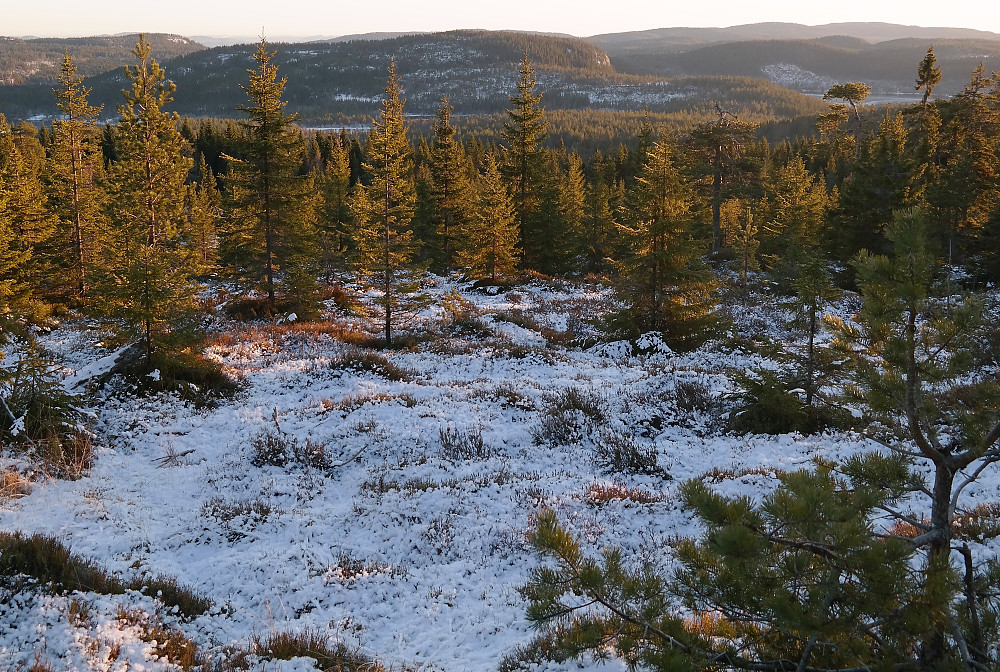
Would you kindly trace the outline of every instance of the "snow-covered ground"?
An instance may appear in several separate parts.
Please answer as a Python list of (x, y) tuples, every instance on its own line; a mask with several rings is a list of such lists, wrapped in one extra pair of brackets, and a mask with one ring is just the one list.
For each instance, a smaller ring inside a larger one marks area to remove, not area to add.
[[(871, 446), (845, 435), (745, 437), (724, 434), (718, 398), (729, 386), (727, 372), (763, 364), (761, 357), (715, 343), (679, 356), (650, 339), (643, 354), (623, 342), (580, 348), (567, 338), (567, 328), (586, 336), (588, 321), (608, 311), (608, 290), (595, 285), (528, 286), (493, 295), (474, 292), (465, 285), (438, 278), (436, 296), (457, 288), (476, 306), (480, 329), (449, 328), (446, 317), (430, 310), (424, 321), (442, 323), (440, 336), (382, 355), (402, 370), (389, 377), (355, 367), (330, 366), (355, 358), (359, 350), (336, 339), (334, 330), (230, 324), (206, 352), (246, 382), (243, 392), (211, 409), (195, 409), (168, 395), (137, 399), (108, 387), (91, 402), (102, 443), (94, 468), (80, 481), (41, 480), (28, 496), (0, 503), (0, 530), (50, 534), (117, 574), (169, 575), (215, 602), (212, 612), (185, 623), (161, 608), (159, 616), (217, 657), (227, 645), (245, 646), (253, 634), (314, 629), (396, 668), (481, 672), (495, 669), (501, 657), (533, 635), (518, 590), (537, 561), (524, 540), (539, 507), (551, 507), (592, 549), (620, 545), (632, 559), (670, 571), (673, 540), (699, 531), (676, 497), (680, 482), (705, 476), (724, 492), (759, 495), (775, 486), (771, 470), (804, 467), (816, 456), (838, 459)], [(59, 597), (25, 594), (0, 607), (0, 669), (28, 666), (38, 658), (58, 669), (171, 670), (120, 616), (123, 609), (156, 611), (152, 599), (136, 593), (110, 597), (87, 594)], [(45, 344), (64, 360), (70, 381), (105, 365), (98, 335), (77, 324), (49, 334)], [(559, 446), (536, 441), (559, 393), (571, 389), (598, 411), (593, 421), (576, 411), (580, 438)], [(302, 465), (254, 466), (255, 443), (265, 435), (323, 446), (330, 470)], [(655, 449), (662, 474), (608, 473), (596, 447), (617, 440)], [(781, 329), (778, 312), (740, 311), (742, 329)], [(679, 408), (677, 386), (707, 393), (701, 408)], [(259, 663), (257, 669), (311, 669), (301, 661)], [(70, 613), (73, 600), (88, 605), (86, 622)], [(982, 496), (998, 496), (995, 480), (980, 485)], [(354, 320), (333, 308), (332, 321)], [(649, 497), (618, 498), (629, 489)], [(553, 669), (579, 669), (576, 661)]]

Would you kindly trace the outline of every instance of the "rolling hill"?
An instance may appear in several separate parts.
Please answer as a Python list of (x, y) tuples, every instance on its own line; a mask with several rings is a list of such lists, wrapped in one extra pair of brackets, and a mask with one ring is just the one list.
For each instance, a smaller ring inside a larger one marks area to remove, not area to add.
[[(0, 36), (0, 85), (13, 85), (29, 83), (53, 83), (58, 77), (64, 54), (68, 51), (72, 56), (80, 74), (87, 76), (95, 75), (119, 68), (132, 59), (131, 52), (138, 40), (138, 34), (125, 34), (121, 35), (76, 38), (39, 38), (25, 39)], [(205, 48), (201, 44), (183, 36), (150, 32), (146, 37), (160, 61), (186, 55)]]
[[(545, 106), (552, 110), (600, 108), (666, 112), (709, 107), (715, 100), (733, 109), (752, 110), (763, 117), (790, 117), (815, 111), (816, 101), (761, 80), (735, 77), (696, 77), (667, 80), (662, 77), (618, 73), (604, 50), (578, 38), (514, 32), (453, 31), (442, 33), (407, 35), (386, 39), (273, 45), (278, 54), (272, 59), (288, 82), (285, 92), (289, 110), (300, 113), (305, 121), (319, 123), (354, 115), (369, 117), (377, 112), (390, 60), (395, 58), (407, 100), (407, 113), (418, 116), (433, 115), (442, 96), (449, 95), (458, 115), (496, 114), (508, 106), (522, 55), (528, 53), (537, 71)], [(168, 76), (178, 85), (173, 108), (184, 115), (204, 117), (232, 117), (246, 99), (238, 84), (247, 80), (246, 69), (253, 67), (254, 45), (235, 45), (204, 49), (163, 62)], [(50, 83), (5, 87), (1, 111), (11, 118), (47, 118), (56, 112)], [(88, 78), (92, 102), (103, 104), (110, 119), (127, 80), (119, 69)]]
[(728, 75), (764, 78), (774, 83), (814, 95), (823, 93), (834, 83), (846, 81), (864, 81), (873, 86), (873, 97), (887, 99), (915, 98), (914, 83), (916, 67), (929, 46), (933, 46), (944, 77), (935, 93), (950, 96), (960, 90), (981, 60), (989, 71), (1000, 70), (1000, 35), (984, 31), (944, 28), (922, 28), (889, 24), (854, 24), (805, 26), (794, 24), (758, 24), (716, 29), (669, 29), (595, 36), (587, 39), (605, 49), (616, 69), (625, 73), (668, 77)]

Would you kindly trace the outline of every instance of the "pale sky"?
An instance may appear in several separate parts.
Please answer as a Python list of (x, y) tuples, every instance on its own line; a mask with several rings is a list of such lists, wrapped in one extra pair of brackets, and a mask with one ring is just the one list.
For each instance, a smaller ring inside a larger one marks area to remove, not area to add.
[(755, 2), (751, 0), (498, 0), (378, 0), (371, 2), (336, 0), (241, 0), (169, 0), (165, 2), (50, 0), (40, 5), (18, 0), (0, 18), (0, 35), (19, 36), (29, 35), (70, 37), (127, 32), (165, 32), (186, 35), (260, 35), (262, 30), (266, 36), (328, 36), (381, 31), (432, 31), (465, 28), (510, 29), (568, 33), (578, 36), (676, 26), (726, 26), (767, 21), (785, 21), (812, 25), (848, 21), (877, 21), (913, 25), (975, 28), (1000, 33), (1000, 8), (987, 0), (867, 0)]

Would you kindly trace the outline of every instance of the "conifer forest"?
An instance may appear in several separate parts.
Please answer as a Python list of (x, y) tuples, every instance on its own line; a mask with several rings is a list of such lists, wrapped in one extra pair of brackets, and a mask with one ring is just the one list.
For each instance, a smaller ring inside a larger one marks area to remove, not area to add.
[[(929, 43), (907, 64), (908, 98), (886, 103), (861, 76), (825, 82), (812, 96), (737, 72), (721, 77), (698, 72), (672, 84), (651, 70), (699, 60), (663, 55), (638, 72), (639, 47), (613, 56), (582, 40), (498, 32), (493, 48), (513, 64), (492, 89), (448, 84), (449, 45), (487, 38), (473, 31), (444, 34), (423, 52), (419, 35), (389, 40), (395, 56), (364, 40), (314, 51), (372, 95), (322, 91), (306, 45), (257, 43), (230, 60), (190, 42), (138, 35), (128, 55), (99, 41), (17, 41), (0, 59), (12, 73), (0, 87), (0, 668), (23, 672), (397, 670), (488, 672), (593, 670), (815, 672), (999, 670), (1000, 651), (1000, 75), (982, 63), (948, 75)], [(59, 66), (35, 73), (41, 50)]]

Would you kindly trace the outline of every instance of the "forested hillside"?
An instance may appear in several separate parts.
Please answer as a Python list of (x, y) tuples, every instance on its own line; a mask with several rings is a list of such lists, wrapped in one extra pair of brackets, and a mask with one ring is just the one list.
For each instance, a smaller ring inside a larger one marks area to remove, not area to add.
[[(312, 123), (335, 122), (354, 115), (367, 121), (376, 111), (385, 67), (395, 58), (411, 115), (432, 116), (441, 97), (449, 96), (459, 115), (501, 113), (507, 102), (505, 92), (513, 85), (517, 62), (526, 52), (536, 65), (549, 109), (612, 109), (666, 111), (711, 110), (717, 101), (735, 112), (785, 118), (818, 111), (815, 101), (760, 80), (726, 77), (679, 78), (675, 81), (657, 77), (617, 74), (604, 51), (579, 39), (510, 32), (456, 31), (425, 35), (411, 35), (382, 40), (276, 45), (275, 62), (288, 78), (288, 106)], [(252, 46), (238, 45), (203, 50), (178, 59), (164, 59), (170, 79), (178, 84), (174, 107), (181, 114), (198, 117), (232, 117), (242, 92), (231, 86), (251, 65)], [(11, 119), (54, 115), (50, 83), (4, 88), (1, 109)], [(125, 81), (119, 69), (86, 80), (92, 91), (91, 100), (112, 114)]]
[(967, 74), (981, 62), (991, 71), (1000, 69), (1000, 40), (917, 39), (911, 38), (871, 43), (859, 39), (830, 37), (811, 40), (771, 40), (730, 42), (681, 50), (667, 50), (657, 44), (611, 53), (614, 66), (622, 72), (670, 77), (729, 74), (734, 76), (761, 77), (786, 87), (815, 94), (822, 94), (836, 82), (857, 79), (866, 81), (878, 95), (904, 94), (911, 97), (915, 96), (912, 68), (929, 46), (933, 45), (943, 74), (939, 90), (944, 95), (956, 94), (967, 81)]
[(682, 51), (696, 47), (722, 43), (776, 40), (792, 41), (841, 36), (872, 43), (911, 38), (926, 40), (948, 39), (955, 40), (1000, 40), (1000, 34), (979, 30), (943, 27), (926, 27), (875, 22), (850, 22), (810, 25), (782, 22), (764, 22), (724, 27), (677, 27), (595, 35), (586, 39), (616, 55), (649, 50), (653, 47), (665, 50)]
[[(0, 86), (33, 83), (52, 85), (58, 77), (63, 56), (67, 51), (71, 53), (81, 73), (86, 76), (96, 75), (120, 68), (129, 60), (130, 54), (138, 38), (137, 34), (75, 38), (39, 38), (23, 39), (11, 37), (0, 37)], [(146, 38), (163, 60), (185, 55), (201, 50), (204, 46), (185, 37), (174, 35), (151, 33)]]

